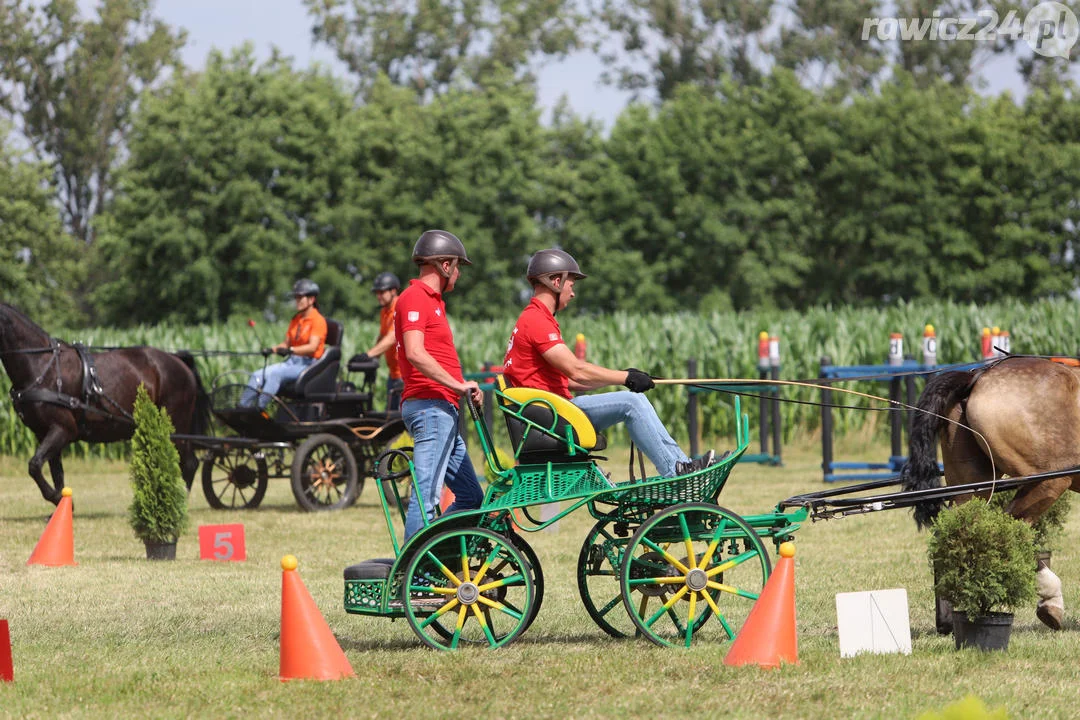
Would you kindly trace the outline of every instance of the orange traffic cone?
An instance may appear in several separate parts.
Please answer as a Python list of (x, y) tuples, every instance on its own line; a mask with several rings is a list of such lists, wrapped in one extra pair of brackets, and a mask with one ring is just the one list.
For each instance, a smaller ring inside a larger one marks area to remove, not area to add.
[(452, 491), (444, 484), (440, 500), (440, 512), (445, 513), (450, 505), (454, 502), (455, 497)]
[(7, 682), (13, 682), (13, 667), (8, 620), (0, 620), (0, 681)]
[(355, 676), (353, 669), (296, 571), (298, 561), (293, 555), (287, 555), (282, 558), (282, 595), (279, 678), (283, 680), (294, 679), (329, 680)]
[(61, 500), (48, 523), (26, 565), (38, 565), (55, 566), (76, 565), (73, 557), (72, 494), (71, 488), (63, 488)]
[(785, 542), (778, 548), (781, 558), (725, 658), (724, 664), (736, 666), (754, 664), (764, 667), (778, 667), (782, 662), (798, 664), (794, 590), (794, 542)]

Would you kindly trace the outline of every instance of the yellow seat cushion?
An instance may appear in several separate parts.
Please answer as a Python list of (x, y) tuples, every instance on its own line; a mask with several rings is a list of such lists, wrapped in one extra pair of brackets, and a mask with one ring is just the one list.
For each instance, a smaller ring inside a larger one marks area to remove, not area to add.
[(510, 387), (502, 391), (506, 397), (523, 405), (531, 401), (545, 401), (553, 407), (556, 414), (572, 426), (576, 433), (578, 445), (587, 450), (592, 450), (597, 444), (597, 434), (590, 421), (583, 411), (567, 399), (553, 393), (533, 388), (521, 387)]

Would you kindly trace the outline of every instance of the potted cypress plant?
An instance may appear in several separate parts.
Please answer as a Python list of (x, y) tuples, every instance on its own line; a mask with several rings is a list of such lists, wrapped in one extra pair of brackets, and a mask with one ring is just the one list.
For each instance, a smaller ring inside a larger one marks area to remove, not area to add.
[(135, 533), (145, 544), (147, 558), (152, 560), (175, 559), (176, 544), (181, 533), (188, 527), (189, 521), (186, 492), (181, 473), (178, 453), (170, 438), (174, 428), (166, 410), (153, 404), (144, 386), (140, 385), (137, 392), (133, 415), (135, 427), (132, 443), (132, 456), (130, 474), (134, 492), (129, 511), (129, 521)]
[[(1050, 567), (1051, 563), (1052, 549), (1063, 533), (1065, 524), (1071, 509), (1071, 492), (1067, 491), (1061, 495), (1047, 511), (1043, 513), (1033, 525), (1035, 546), (1036, 550), (1035, 559), (1037, 567)], [(991, 500), (991, 505), (1004, 510), (1012, 500), (1015, 495), (1015, 491), (1008, 491), (994, 494)]]
[(928, 556), (936, 574), (935, 587), (941, 597), (950, 601), (953, 607), (953, 630), (957, 647), (976, 647), (986, 650), (1007, 648), (1013, 617), (1012, 612), (1003, 612), (1034, 600), (1036, 596), (1033, 564), (1034, 548), (1034, 532), (1028, 524), (1014, 518), (976, 498), (960, 505), (943, 510), (935, 520), (928, 542)]

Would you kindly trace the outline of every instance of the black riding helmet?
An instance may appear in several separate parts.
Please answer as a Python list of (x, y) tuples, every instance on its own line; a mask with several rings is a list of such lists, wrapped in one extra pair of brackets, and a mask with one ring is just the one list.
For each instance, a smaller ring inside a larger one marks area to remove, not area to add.
[(556, 290), (552, 282), (552, 276), (561, 276), (562, 280), (561, 287), (565, 288), (566, 278), (582, 279), (587, 277), (580, 269), (579, 265), (569, 253), (557, 248), (551, 248), (536, 252), (530, 260), (527, 270), (527, 277), (530, 282), (539, 282), (558, 294), (562, 290)]
[(319, 286), (313, 281), (306, 278), (302, 278), (294, 283), (291, 294), (293, 297), (302, 296), (318, 296), (320, 291)]
[(399, 290), (401, 286), (399, 278), (393, 273), (388, 271), (381, 273), (374, 278), (372, 291), (376, 292), (390, 290)]
[(455, 235), (443, 230), (428, 230), (420, 236), (414, 247), (412, 258), (417, 265), (430, 264), (434, 265), (444, 276), (450, 277), (441, 270), (441, 260), (452, 260), (456, 263), (470, 265), (463, 243)]

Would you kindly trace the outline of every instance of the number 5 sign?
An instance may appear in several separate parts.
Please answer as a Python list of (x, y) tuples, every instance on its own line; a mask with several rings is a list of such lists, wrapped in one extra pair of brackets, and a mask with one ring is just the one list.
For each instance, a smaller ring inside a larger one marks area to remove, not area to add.
[(224, 524), (222, 525), (207, 525), (199, 526), (198, 530), (200, 551), (200, 559), (207, 560), (232, 561), (246, 561), (246, 552), (244, 534), (244, 526), (240, 524)]

